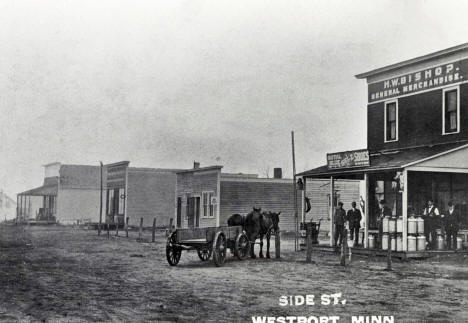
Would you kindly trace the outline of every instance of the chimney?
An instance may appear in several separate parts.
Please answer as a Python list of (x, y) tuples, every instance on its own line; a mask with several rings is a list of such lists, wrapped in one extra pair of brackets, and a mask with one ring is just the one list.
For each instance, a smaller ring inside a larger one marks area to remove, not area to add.
[(193, 169), (197, 169), (200, 168), (200, 162), (198, 162), (194, 161), (193, 165)]
[(274, 178), (277, 179), (281, 179), (282, 177), (282, 168), (274, 168)]

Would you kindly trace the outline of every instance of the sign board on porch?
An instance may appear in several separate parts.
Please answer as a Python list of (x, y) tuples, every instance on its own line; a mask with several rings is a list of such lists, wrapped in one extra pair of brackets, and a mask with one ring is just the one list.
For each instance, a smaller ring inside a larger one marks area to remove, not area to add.
[(117, 163), (111, 164), (106, 165), (107, 171), (107, 186), (112, 188), (117, 187), (123, 187), (125, 186), (126, 176), (126, 170), (130, 162), (126, 161), (125, 161)]
[(333, 153), (327, 154), (327, 163), (328, 169), (341, 169), (346, 168), (361, 167), (370, 166), (369, 152), (366, 148), (361, 150), (349, 151)]

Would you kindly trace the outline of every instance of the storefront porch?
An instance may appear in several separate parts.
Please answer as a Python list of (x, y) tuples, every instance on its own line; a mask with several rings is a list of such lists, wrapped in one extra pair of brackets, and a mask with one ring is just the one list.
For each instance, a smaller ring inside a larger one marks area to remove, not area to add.
[[(361, 201), (356, 201), (361, 207), (363, 218), (361, 225), (362, 237), (358, 240), (364, 244), (360, 247), (353, 248), (353, 252), (366, 254), (370, 252), (379, 253), (383, 250), (379, 243), (382, 238), (379, 234), (377, 219), (380, 213), (379, 201), (385, 199), (393, 217), (400, 220), (402, 224), (399, 230), (392, 237), (396, 250), (406, 257), (425, 257), (435, 252), (442, 252), (444, 248), (439, 250), (429, 251), (422, 247), (416, 250), (412, 248), (416, 237), (412, 232), (408, 234), (408, 220), (422, 215), (428, 199), (432, 199), (442, 215), (447, 209), (447, 204), (450, 199), (461, 212), (461, 230), (457, 233), (462, 240), (458, 248), (467, 248), (468, 222), (468, 145), (455, 145), (448, 145), (428, 146), (389, 152), (381, 152), (369, 155), (369, 162), (367, 166), (346, 168), (332, 168), (324, 166), (301, 173), (304, 189), (304, 193), (308, 179), (325, 178), (330, 181), (330, 195), (334, 204), (329, 209), (329, 217), (333, 220), (333, 214), (337, 201), (334, 187), (336, 180), (349, 179), (360, 181), (363, 189), (360, 191)], [(320, 245), (316, 248), (333, 248), (334, 238), (334, 230), (333, 221), (329, 221), (327, 246)], [(306, 215), (303, 210), (302, 220), (305, 221)], [(350, 205), (345, 205), (345, 210), (349, 209)], [(424, 232), (418, 232), (418, 236), (422, 236)], [(410, 248), (407, 247), (410, 240)]]
[(56, 221), (57, 200), (58, 184), (57, 182), (49, 182), (44, 185), (18, 194), (17, 197), (17, 222), (26, 222), (37, 221), (51, 223), (55, 223)]

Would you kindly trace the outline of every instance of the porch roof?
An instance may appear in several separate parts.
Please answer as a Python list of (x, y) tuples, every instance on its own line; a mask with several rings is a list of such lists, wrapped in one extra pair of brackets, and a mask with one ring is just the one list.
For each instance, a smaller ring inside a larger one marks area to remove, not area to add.
[(396, 170), (404, 168), (411, 165), (447, 154), (468, 147), (467, 142), (463, 143), (443, 144), (440, 145), (425, 146), (399, 150), (375, 152), (370, 153), (370, 166), (344, 169), (328, 169), (327, 164), (298, 174), (296, 175), (299, 176), (317, 178), (327, 178), (331, 176), (347, 176), (360, 175), (367, 173), (389, 170)]
[(56, 196), (57, 194), (58, 189), (58, 185), (44, 185), (18, 194), (18, 195), (29, 196)]

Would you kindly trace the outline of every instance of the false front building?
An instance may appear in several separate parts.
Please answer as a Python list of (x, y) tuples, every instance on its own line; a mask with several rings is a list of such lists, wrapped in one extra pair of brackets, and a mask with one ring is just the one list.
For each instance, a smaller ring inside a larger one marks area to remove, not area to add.
[[(335, 195), (334, 188), (336, 182), (344, 179), (361, 181), (362, 208), (364, 212), (364, 246), (368, 246), (370, 236), (379, 239), (378, 234), (377, 219), (380, 212), (378, 202), (384, 198), (394, 215), (402, 219), (401, 233), (396, 240), (400, 242), (399, 250), (408, 252), (408, 242), (413, 240), (408, 232), (408, 220), (411, 215), (421, 215), (428, 199), (432, 199), (441, 212), (447, 209), (448, 200), (452, 200), (460, 210), (464, 229), (468, 228), (468, 53), (468, 43), (458, 46), (356, 75), (357, 79), (366, 79), (368, 86), (367, 127), (367, 149), (327, 154), (327, 165), (298, 174), (306, 185), (309, 180), (318, 178), (330, 180), (330, 194)], [(330, 220), (329, 229), (330, 245), (333, 241), (333, 226)], [(334, 209), (330, 208), (330, 219)]]

